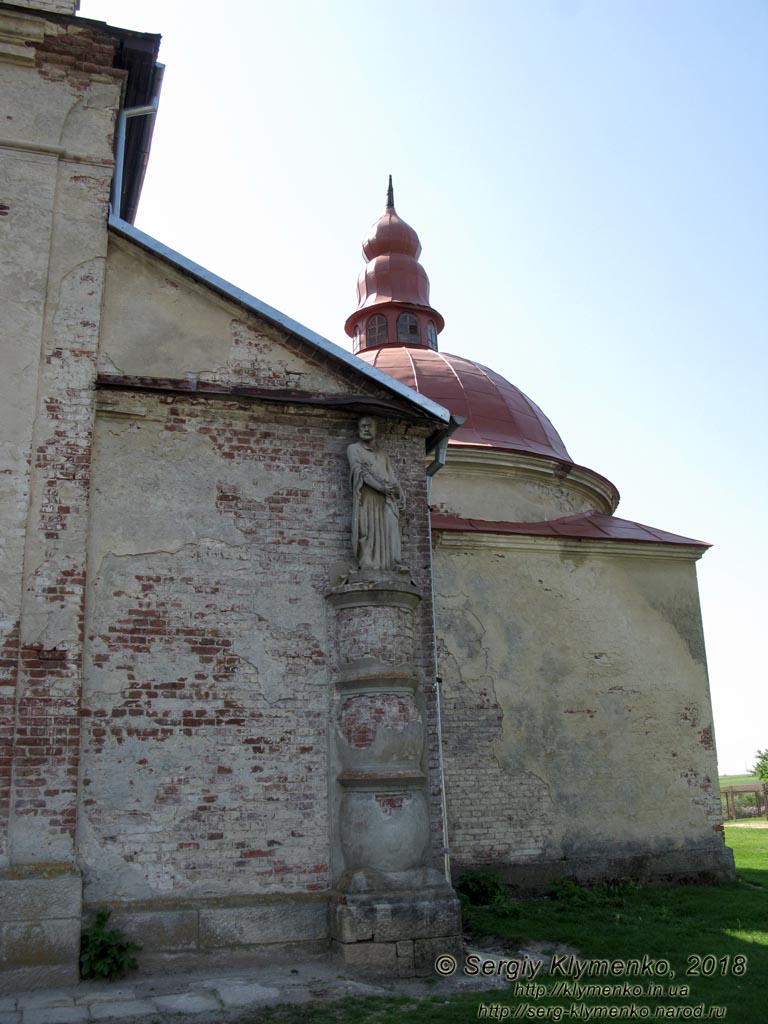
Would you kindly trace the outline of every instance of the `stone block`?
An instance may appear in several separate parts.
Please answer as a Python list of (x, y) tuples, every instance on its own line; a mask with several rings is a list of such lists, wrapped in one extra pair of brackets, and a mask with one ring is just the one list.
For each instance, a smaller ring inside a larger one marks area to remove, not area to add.
[(75, 996), (75, 1005), (122, 1000), (136, 999), (134, 988), (116, 987), (113, 982), (85, 982), (80, 985)]
[(27, 993), (23, 992), (18, 995), (17, 1000), (18, 1008), (25, 1011), (34, 1009), (67, 1006), (75, 1005), (75, 999), (71, 992), (64, 990), (49, 990)]
[(237, 946), (298, 941), (310, 941), (325, 938), (328, 934), (328, 910), (326, 902), (285, 902), (258, 904), (248, 907), (224, 907), (200, 910), (199, 937), (200, 949), (206, 949), (227, 946)]
[(33, 988), (48, 988), (61, 984), (77, 983), (78, 977), (81, 899), (81, 875), (58, 865), (40, 865), (9, 868), (0, 874), (0, 905), (3, 909), (0, 927), (0, 992), (10, 992)]
[(414, 943), (410, 940), (402, 941), (396, 943), (397, 965), (397, 976), (401, 978), (415, 977)]
[(216, 1011), (220, 1010), (220, 1003), (214, 996), (200, 993), (181, 993), (167, 996), (155, 997), (154, 1002), (159, 1010), (172, 1013), (199, 1013)]
[(396, 943), (357, 942), (359, 943), (342, 943), (334, 941), (332, 945), (334, 957), (341, 967), (371, 976), (398, 977), (397, 951)]
[(77, 985), (79, 980), (78, 960), (74, 960), (71, 964), (57, 965), (47, 965), (0, 969), (0, 994), (23, 992), (36, 989), (46, 989), (53, 986), (68, 985)]
[(81, 912), (82, 881), (79, 874), (68, 872), (55, 873), (53, 868), (49, 874), (42, 868), (38, 870), (30, 869), (13, 869), (0, 873), (0, 904), (3, 908), (3, 921), (36, 921), (41, 919), (79, 917)]
[(25, 1010), (23, 1014), (24, 1024), (81, 1024), (89, 1020), (89, 1012), (86, 1006), (60, 1006)]
[(146, 1016), (157, 1012), (153, 1003), (145, 1000), (129, 1000), (123, 1001), (103, 1002), (90, 1006), (91, 1020), (106, 1020), (118, 1018)]
[(417, 939), (414, 943), (414, 960), (415, 972), (417, 976), (432, 976), (435, 972), (434, 962), (438, 956), (447, 955), (453, 956), (459, 965), (463, 962), (463, 942), (460, 934), (437, 938)]
[(8, 1010), (6, 1011), (0, 1010), (0, 1024), (22, 1024), (22, 1016), (21, 1011)]
[(336, 904), (332, 905), (330, 916), (331, 937), (342, 942), (347, 943), (373, 940), (374, 926), (376, 918), (376, 907), (369, 903), (352, 903), (348, 904)]
[(136, 911), (125, 909), (113, 913), (110, 919), (110, 925), (123, 931), (128, 938), (142, 946), (142, 950), (146, 952), (158, 950), (181, 950), (196, 949), (198, 945), (198, 912), (194, 910)]
[(397, 941), (402, 939), (429, 938), (444, 935), (457, 934), (461, 928), (459, 902), (455, 899), (439, 899), (414, 902), (403, 902), (392, 904), (377, 904), (374, 928), (374, 938), (376, 942)]
[(80, 927), (80, 918), (71, 919), (27, 921), (12, 921), (3, 925), (0, 929), (0, 967), (7, 965), (14, 968), (54, 965), (64, 965), (72, 962), (76, 965), (79, 959)]
[[(548, 890), (555, 881), (565, 877), (574, 878), (582, 884), (596, 884), (607, 878), (639, 881), (643, 884), (658, 882), (666, 883), (693, 882), (710, 884), (731, 881), (734, 874), (733, 852), (719, 843), (708, 847), (687, 846), (677, 850), (656, 851), (614, 852), (600, 856), (590, 855), (572, 856), (554, 861), (541, 859), (528, 863), (503, 865), (497, 870), (501, 879), (520, 893), (540, 893)], [(458, 877), (462, 870), (483, 866), (478, 864), (456, 864), (453, 877)]]
[(233, 983), (221, 984), (216, 985), (217, 994), (226, 1007), (241, 1007), (280, 1002), (282, 997), (279, 989), (254, 983)]
[(335, 904), (331, 910), (332, 937), (342, 942), (359, 942), (363, 941), (392, 942), (459, 934), (461, 930), (460, 905), (455, 898), (442, 896), (432, 900), (399, 901), (395, 902), (348, 899), (344, 904)]

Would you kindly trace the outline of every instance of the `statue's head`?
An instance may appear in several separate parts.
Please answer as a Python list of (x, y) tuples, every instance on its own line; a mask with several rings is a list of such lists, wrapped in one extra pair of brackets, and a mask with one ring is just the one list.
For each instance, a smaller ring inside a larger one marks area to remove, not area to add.
[(376, 422), (371, 416), (362, 416), (358, 422), (358, 435), (362, 441), (371, 441), (375, 440), (376, 434)]

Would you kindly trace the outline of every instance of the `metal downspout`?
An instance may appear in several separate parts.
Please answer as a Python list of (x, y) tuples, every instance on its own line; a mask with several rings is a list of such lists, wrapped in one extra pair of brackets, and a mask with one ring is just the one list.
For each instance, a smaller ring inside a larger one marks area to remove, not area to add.
[(431, 513), (429, 511), (429, 500), (432, 478), (445, 464), (449, 437), (465, 420), (460, 417), (452, 417), (449, 426), (440, 434), (435, 447), (435, 457), (426, 470), (426, 487), (428, 506), (428, 529), (430, 593), (433, 635), (433, 654), (435, 669), (435, 686), (438, 757), (440, 781), (443, 839), (443, 854), (445, 879), (451, 884), (450, 856), (448, 838), (448, 823), (443, 754), (441, 695), (440, 689), (442, 681), (439, 671), (435, 608), (435, 598), (432, 547)]
[(121, 211), (121, 203), (125, 156), (126, 136), (126, 126), (128, 118), (143, 116), (156, 116), (158, 108), (165, 66), (157, 62), (155, 66), (157, 75), (155, 87), (155, 93), (149, 105), (130, 108), (124, 108), (119, 112), (116, 129), (115, 156), (115, 168), (112, 185), (110, 213), (120, 219)]

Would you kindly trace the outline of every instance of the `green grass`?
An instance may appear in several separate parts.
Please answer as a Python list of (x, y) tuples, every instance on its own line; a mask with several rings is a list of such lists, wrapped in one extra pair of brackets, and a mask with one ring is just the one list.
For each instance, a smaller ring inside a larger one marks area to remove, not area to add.
[(719, 787), (726, 787), (732, 785), (737, 785), (759, 783), (761, 780), (754, 775), (748, 774), (741, 775), (727, 775), (719, 777)]
[(768, 887), (768, 828), (752, 828), (745, 826), (734, 827), (726, 824), (726, 842), (734, 851), (739, 878), (758, 886)]
[[(547, 985), (547, 995), (516, 996), (513, 985), (503, 990), (448, 996), (359, 998), (302, 1007), (273, 1007), (248, 1016), (242, 1024), (378, 1024), (404, 1020), (414, 1024), (458, 1024), (477, 1019), (480, 1004), (494, 1004), (509, 1009), (510, 1019), (577, 1019), (556, 1009), (579, 1004), (594, 1008), (648, 1006), (653, 1020), (658, 1006), (690, 1010), (698, 1006), (727, 1006), (727, 1024), (757, 1024), (768, 1019), (764, 986), (768, 973), (768, 829), (726, 828), (727, 841), (736, 855), (738, 881), (728, 885), (661, 888), (615, 885), (587, 891), (572, 883), (557, 886), (557, 897), (513, 902), (511, 913), (472, 907), (464, 917), (474, 933), (473, 944), (482, 948), (484, 936), (497, 947), (501, 940), (512, 952), (536, 941), (553, 950), (565, 945), (578, 951), (578, 960), (652, 959), (669, 961), (670, 975), (658, 979), (628, 975), (584, 978), (581, 984), (656, 984), (690, 987), (687, 996), (679, 988), (677, 997), (666, 992), (664, 998), (554, 996), (553, 985), (569, 980), (540, 974), (535, 982)], [(698, 962), (701, 968), (715, 968), (713, 976), (691, 973), (700, 957), (713, 956), (715, 961)], [(746, 973), (734, 973), (735, 957), (746, 957)], [(550, 1017), (525, 1015), (515, 1018), (514, 1013), (532, 1014), (536, 1012)], [(525, 1002), (529, 1010), (517, 1009)]]

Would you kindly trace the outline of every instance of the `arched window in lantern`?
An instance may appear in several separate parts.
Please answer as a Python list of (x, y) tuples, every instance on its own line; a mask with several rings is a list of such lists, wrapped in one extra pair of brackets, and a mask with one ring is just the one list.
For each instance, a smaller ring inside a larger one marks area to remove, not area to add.
[(400, 315), (397, 322), (398, 336), (398, 342), (403, 343), (414, 342), (418, 342), (420, 338), (419, 324), (416, 315), (405, 313)]
[(427, 324), (427, 339), (429, 349), (437, 350), (437, 334), (434, 322), (430, 320)]
[(367, 348), (374, 345), (387, 343), (388, 339), (387, 320), (383, 315), (378, 314), (369, 318), (366, 325), (366, 336), (365, 340)]
[(353, 347), (353, 351), (356, 355), (360, 351), (361, 345), (361, 333), (360, 326), (356, 325), (354, 330)]

